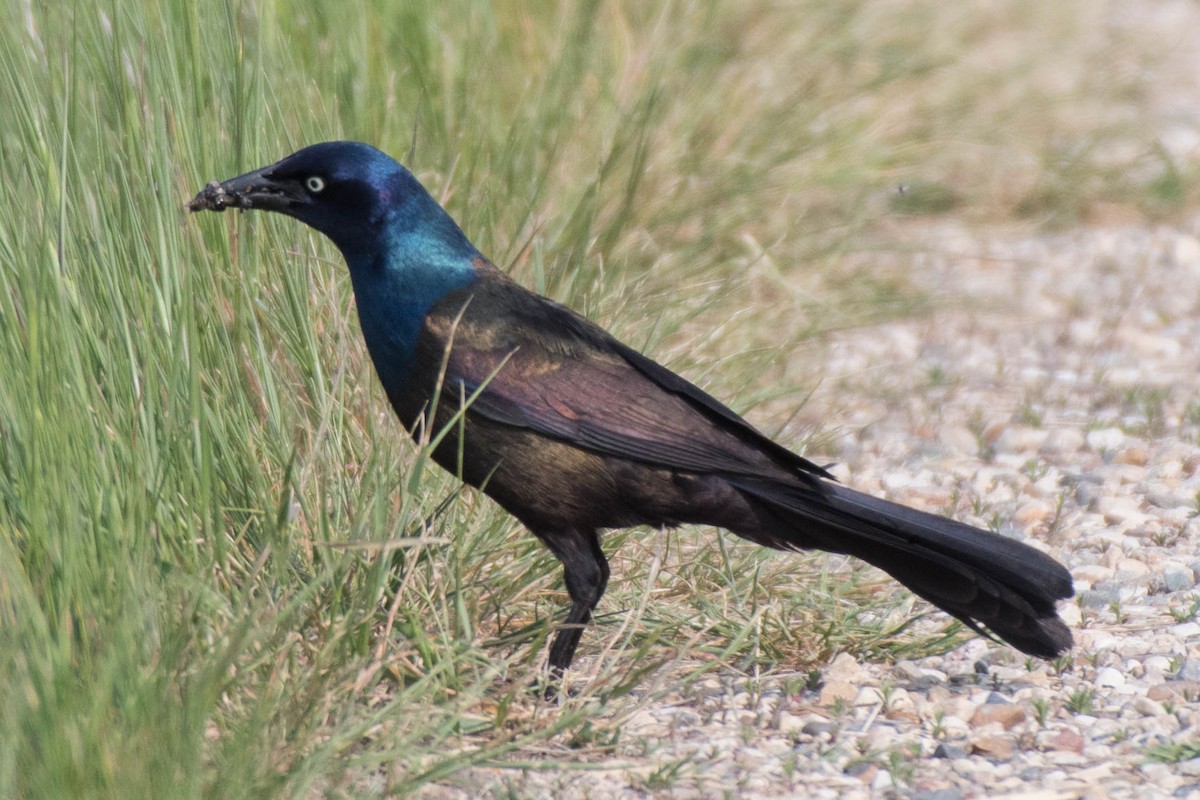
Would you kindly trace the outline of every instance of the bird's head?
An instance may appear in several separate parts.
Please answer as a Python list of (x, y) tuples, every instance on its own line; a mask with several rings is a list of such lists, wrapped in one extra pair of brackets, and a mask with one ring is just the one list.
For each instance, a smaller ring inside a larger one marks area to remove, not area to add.
[(188, 205), (190, 210), (260, 209), (282, 213), (302, 221), (332, 239), (354, 268), (357, 262), (373, 259), (374, 250), (394, 242), (399, 234), (416, 232), (428, 243), (469, 257), (476, 252), (450, 217), (406, 168), (384, 153), (368, 144), (338, 141), (311, 145), (269, 166), (221, 182), (211, 181)]

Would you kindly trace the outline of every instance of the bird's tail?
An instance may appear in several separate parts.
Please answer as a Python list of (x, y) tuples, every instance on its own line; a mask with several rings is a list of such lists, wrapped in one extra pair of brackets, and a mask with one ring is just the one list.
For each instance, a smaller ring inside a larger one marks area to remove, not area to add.
[(759, 529), (742, 534), (778, 549), (815, 548), (852, 555), (882, 569), (917, 594), (980, 632), (997, 636), (1023, 652), (1045, 658), (1057, 656), (1072, 646), (1072, 633), (1056, 613), (1056, 601), (1073, 596), (1072, 578), (1066, 568), (1053, 558), (1023, 543), (946, 518), (896, 504), (831, 483), (821, 483), (820, 491), (751, 480), (729, 481), (757, 502)]

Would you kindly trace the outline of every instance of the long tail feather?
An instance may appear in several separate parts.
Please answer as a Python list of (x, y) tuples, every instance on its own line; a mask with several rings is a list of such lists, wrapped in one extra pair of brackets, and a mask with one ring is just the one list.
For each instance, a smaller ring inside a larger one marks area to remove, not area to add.
[(1056, 602), (1073, 596), (1072, 578), (1064, 566), (1049, 556), (1026, 544), (946, 518), (906, 507), (834, 484), (824, 484), (820, 492), (752, 480), (731, 480), (734, 485), (766, 506), (759, 520), (762, 529), (744, 534), (776, 548), (814, 548), (853, 555), (883, 570), (917, 594), (981, 632), (992, 634), (1028, 654), (1050, 659), (1072, 646), (1072, 634), (1056, 613)]

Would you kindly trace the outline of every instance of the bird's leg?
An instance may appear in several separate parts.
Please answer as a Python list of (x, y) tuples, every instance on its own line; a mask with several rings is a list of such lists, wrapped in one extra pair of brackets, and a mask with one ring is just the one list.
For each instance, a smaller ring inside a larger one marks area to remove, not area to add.
[(551, 686), (547, 688), (547, 696), (553, 696), (553, 685), (559, 681), (572, 661), (585, 624), (591, 619), (591, 613), (604, 593), (609, 577), (609, 566), (600, 546), (598, 535), (594, 530), (582, 531), (568, 530), (564, 531), (539, 532), (538, 536), (563, 564), (565, 584), (572, 604), (561, 628), (555, 636), (550, 649), (549, 659)]

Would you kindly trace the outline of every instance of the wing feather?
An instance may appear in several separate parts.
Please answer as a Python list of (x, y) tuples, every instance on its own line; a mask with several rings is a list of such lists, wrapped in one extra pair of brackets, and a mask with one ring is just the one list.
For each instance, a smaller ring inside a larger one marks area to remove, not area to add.
[(622, 343), (597, 326), (563, 306), (522, 290), (494, 269), (458, 296), (449, 297), (433, 309), (426, 321), (427, 345), (442, 350), (450, 343), (443, 399), (469, 396), (483, 386), (468, 412), (501, 424), (524, 428), (606, 455), (689, 472), (781, 478), (787, 476), (812, 486), (812, 476), (831, 477), (825, 470), (768, 439), (737, 414), (683, 378)]

